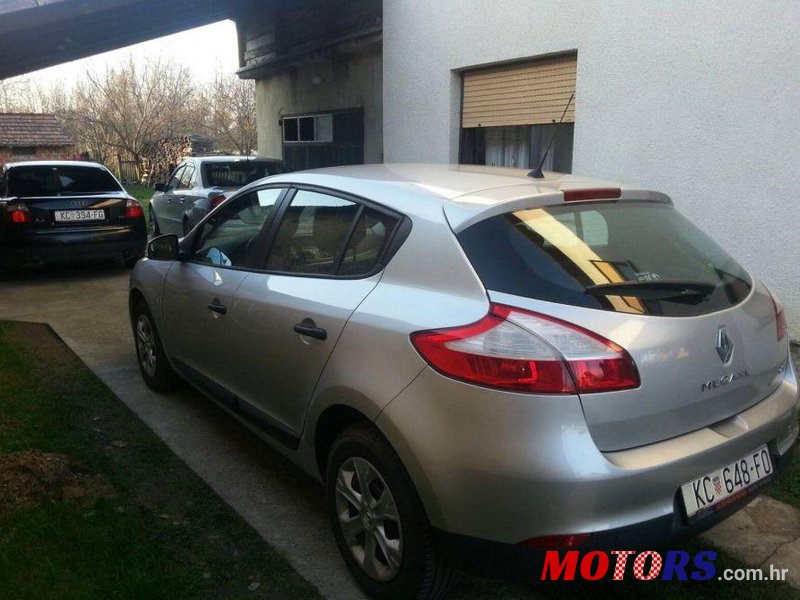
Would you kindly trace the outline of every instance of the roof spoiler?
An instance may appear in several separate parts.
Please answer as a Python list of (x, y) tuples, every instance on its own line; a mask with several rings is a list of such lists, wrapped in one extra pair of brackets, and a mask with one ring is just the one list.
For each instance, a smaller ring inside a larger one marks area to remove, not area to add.
[[(485, 203), (464, 201), (465, 197), (444, 203), (444, 214), (454, 232), (459, 233), (473, 224), (491, 217), (520, 210), (531, 209), (554, 205), (564, 205), (565, 199), (563, 190), (495, 202), (489, 204)], [(639, 201), (672, 204), (671, 198), (664, 193), (641, 189), (621, 189), (618, 198), (609, 199), (605, 201)], [(594, 202), (598, 199), (584, 198), (588, 202)]]

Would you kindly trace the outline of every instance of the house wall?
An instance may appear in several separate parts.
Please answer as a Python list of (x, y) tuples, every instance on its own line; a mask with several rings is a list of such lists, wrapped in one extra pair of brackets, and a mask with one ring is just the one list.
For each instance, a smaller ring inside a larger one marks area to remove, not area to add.
[(75, 153), (74, 147), (68, 146), (60, 147), (37, 147), (34, 156), (23, 158), (15, 155), (11, 148), (5, 147), (0, 147), (0, 164), (22, 160), (62, 160), (72, 158)]
[(256, 80), (256, 105), (258, 128), (258, 151), (261, 156), (282, 157), (282, 130), (279, 122), (282, 116), (354, 108), (364, 109), (364, 162), (381, 162), (383, 154), (382, 31), (382, 0), (305, 0), (301, 2), (290, 0), (277, 0), (266, 5), (254, 17), (239, 20), (240, 77)]
[(764, 5), (740, 0), (726, 3), (723, 10), (716, 1), (652, 3), (616, 0), (600, 4), (578, 0), (520, 2), (464, 0), (396, 0), (384, 3), (384, 140), (386, 161), (457, 162), (458, 153), (461, 68), (577, 50), (578, 63), (573, 173), (625, 181), (667, 192), (681, 209), (775, 291), (786, 306), (793, 338), (800, 338), (800, 236), (797, 232), (800, 215), (795, 169), (800, 162), (800, 79), (797, 75), (797, 58), (800, 54), (800, 3), (783, 0)]
[(382, 161), (383, 147), (382, 51), (379, 45), (356, 54), (350, 54), (299, 65), (287, 71), (256, 80), (256, 104), (258, 127), (258, 153), (263, 156), (282, 157), (282, 134), (279, 120), (282, 115), (349, 108), (362, 107), (364, 111), (364, 159), (366, 163)]

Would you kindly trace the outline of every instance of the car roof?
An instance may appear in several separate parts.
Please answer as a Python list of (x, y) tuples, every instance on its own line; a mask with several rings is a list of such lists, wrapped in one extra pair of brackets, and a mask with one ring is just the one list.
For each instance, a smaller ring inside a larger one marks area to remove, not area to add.
[(99, 163), (88, 161), (66, 160), (47, 160), (45, 161), (29, 161), (9, 162), (4, 164), (6, 168), (24, 167), (31, 166), (75, 166), (99, 168), (105, 170), (109, 170), (105, 166)]
[(373, 200), (407, 214), (422, 216), (444, 211), (453, 229), (458, 231), (477, 221), (494, 215), (521, 209), (563, 203), (565, 190), (596, 188), (620, 188), (622, 200), (631, 199), (671, 202), (664, 194), (614, 182), (569, 174), (546, 172), (541, 180), (528, 176), (529, 170), (471, 165), (433, 164), (386, 164), (344, 166), (281, 174), (269, 178), (269, 182), (282, 182), (315, 185), (331, 188)]
[(183, 158), (182, 161), (186, 161), (191, 160), (207, 162), (257, 162), (261, 161), (266, 162), (283, 162), (282, 159), (278, 158), (255, 156), (232, 155), (224, 156), (218, 156), (191, 156)]

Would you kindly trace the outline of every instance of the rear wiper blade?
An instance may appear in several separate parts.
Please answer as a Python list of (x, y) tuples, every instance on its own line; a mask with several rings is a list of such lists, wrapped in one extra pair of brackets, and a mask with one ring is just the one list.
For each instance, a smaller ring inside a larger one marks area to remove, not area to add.
[(628, 296), (646, 299), (673, 299), (685, 297), (706, 297), (713, 293), (716, 287), (713, 283), (689, 280), (653, 280), (651, 281), (629, 281), (587, 286), (585, 293), (593, 295), (605, 295)]

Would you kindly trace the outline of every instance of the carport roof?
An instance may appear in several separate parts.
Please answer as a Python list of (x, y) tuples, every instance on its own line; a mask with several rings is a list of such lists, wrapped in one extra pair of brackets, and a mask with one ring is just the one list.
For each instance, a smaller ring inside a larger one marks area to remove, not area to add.
[(66, 62), (226, 19), (234, 19), (254, 8), (263, 9), (269, 2), (254, 0), (0, 0), (0, 79), (22, 74)]

